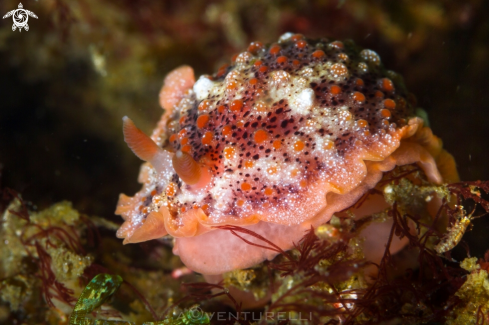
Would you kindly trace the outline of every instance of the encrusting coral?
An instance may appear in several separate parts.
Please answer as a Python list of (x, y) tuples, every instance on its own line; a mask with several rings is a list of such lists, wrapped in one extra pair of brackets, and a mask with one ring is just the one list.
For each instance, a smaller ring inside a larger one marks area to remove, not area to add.
[[(311, 226), (317, 227), (329, 221), (334, 214), (352, 206), (367, 192), (375, 187), (384, 173), (402, 165), (419, 164), (432, 184), (456, 181), (458, 177), (453, 158), (442, 147), (441, 142), (414, 112), (414, 98), (404, 87), (400, 76), (384, 69), (377, 54), (371, 50), (360, 50), (351, 42), (306, 39), (303, 35), (286, 33), (274, 44), (266, 46), (259, 42), (252, 42), (247, 50), (232, 57), (232, 65), (224, 65), (213, 76), (202, 76), (195, 82), (193, 70), (186, 66), (176, 69), (167, 76), (160, 94), (160, 104), (165, 111), (151, 137), (144, 135), (128, 118), (124, 117), (124, 139), (136, 155), (147, 162), (142, 167), (139, 180), (144, 186), (133, 198), (121, 195), (116, 212), (126, 220), (116, 234), (127, 243), (136, 243), (162, 237), (169, 234), (175, 238), (174, 251), (191, 270), (210, 275), (250, 267), (264, 260), (273, 258), (278, 253), (255, 246), (243, 246), (242, 241), (219, 227), (228, 225), (241, 226), (267, 238), (284, 250), (293, 248)], [(381, 199), (374, 198), (366, 201), (354, 214), (360, 217), (381, 211), (388, 205)], [(372, 245), (374, 251), (385, 246), (386, 234), (384, 240)], [(430, 209), (436, 210), (436, 202)]]

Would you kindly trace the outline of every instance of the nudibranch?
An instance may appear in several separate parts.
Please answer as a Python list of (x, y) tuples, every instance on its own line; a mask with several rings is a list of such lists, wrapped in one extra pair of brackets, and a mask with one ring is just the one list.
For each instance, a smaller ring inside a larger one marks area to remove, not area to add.
[(418, 163), (430, 182), (438, 184), (458, 179), (454, 159), (442, 147), (441, 142), (414, 112), (414, 98), (406, 90), (400, 77), (384, 68), (378, 55), (372, 50), (358, 48), (351, 42), (306, 39), (303, 35), (287, 33), (274, 44), (251, 43), (246, 51), (234, 56), (230, 65), (224, 65), (213, 75), (203, 75), (196, 82), (192, 68), (185, 66), (179, 67), (166, 77), (160, 95), (160, 104), (165, 111), (151, 137), (144, 134), (126, 116), (123, 121), (124, 139), (134, 153), (144, 161), (139, 178), (144, 187), (132, 198), (121, 193), (116, 213), (125, 219), (117, 234), (126, 244), (141, 242), (169, 235), (174, 237), (174, 251), (191, 270), (209, 275), (250, 267), (266, 259), (272, 259), (276, 252), (245, 243), (228, 231), (216, 228), (222, 225), (237, 225), (256, 232), (286, 250), (291, 249), (311, 227), (316, 227), (329, 221), (333, 214), (350, 207), (382, 178), (383, 173), (401, 165)]

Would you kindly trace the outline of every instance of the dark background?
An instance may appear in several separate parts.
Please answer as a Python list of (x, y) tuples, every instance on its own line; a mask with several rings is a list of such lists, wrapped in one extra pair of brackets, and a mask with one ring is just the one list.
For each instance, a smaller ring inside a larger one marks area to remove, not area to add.
[[(313, 38), (352, 39), (361, 46), (377, 51), (386, 67), (403, 75), (408, 89), (417, 96), (419, 106), (428, 112), (433, 132), (444, 140), (444, 145), (455, 157), (462, 180), (489, 180), (487, 131), (489, 122), (489, 2), (481, 0), (459, 1), (420, 0), (266, 1), (251, 0), (231, 1), (141, 1), (61, 0), (41, 1), (25, 0), (22, 5), (40, 18), (29, 18), (30, 31), (12, 32), (12, 18), (0, 20), (0, 161), (2, 168), (1, 184), (20, 192), (35, 207), (42, 208), (61, 200), (70, 200), (79, 211), (120, 221), (113, 213), (119, 193), (133, 194), (141, 186), (136, 182), (140, 162), (124, 144), (121, 129), (121, 116), (128, 115), (148, 134), (162, 113), (158, 105), (158, 92), (165, 74), (181, 64), (193, 65), (197, 75), (212, 72), (251, 41), (273, 42), (285, 31), (297, 32)], [(489, 246), (486, 237), (489, 226), (487, 219), (479, 219), (467, 237), (474, 255), (481, 256)], [(17, 0), (0, 1), (2, 15), (18, 6)]]

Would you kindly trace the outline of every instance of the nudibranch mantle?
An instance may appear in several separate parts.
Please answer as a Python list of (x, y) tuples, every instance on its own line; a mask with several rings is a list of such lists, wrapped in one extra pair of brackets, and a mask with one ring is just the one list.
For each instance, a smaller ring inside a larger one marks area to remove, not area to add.
[(383, 172), (392, 170), (395, 166), (416, 163), (421, 166), (430, 181), (437, 184), (457, 178), (454, 160), (442, 147), (441, 141), (414, 114), (414, 99), (406, 90), (399, 75), (384, 69), (377, 54), (370, 50), (360, 50), (351, 42), (306, 39), (302, 35), (286, 33), (277, 43), (266, 46), (259, 42), (251, 43), (247, 50), (233, 57), (232, 64), (221, 67), (216, 74), (201, 76), (196, 82), (192, 69), (187, 66), (180, 67), (167, 76), (160, 94), (160, 103), (165, 112), (150, 139), (127, 118), (123, 119), (125, 140), (136, 155), (147, 162), (142, 167), (139, 179), (144, 188), (132, 198), (121, 194), (116, 212), (126, 220), (116, 235), (128, 243), (135, 243), (170, 235), (176, 238), (174, 251), (190, 269), (205, 274), (218, 274), (235, 269), (245, 268), (275, 256), (275, 252), (247, 244), (227, 231), (212, 227), (222, 225), (238, 225), (254, 231), (286, 250), (294, 246), (311, 226), (315, 227), (329, 221), (333, 214), (351, 206), (381, 179)]

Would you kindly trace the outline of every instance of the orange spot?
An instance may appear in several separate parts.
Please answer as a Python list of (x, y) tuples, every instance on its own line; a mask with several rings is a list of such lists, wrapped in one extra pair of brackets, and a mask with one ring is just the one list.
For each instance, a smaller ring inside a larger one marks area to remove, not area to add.
[(312, 56), (317, 59), (321, 59), (321, 58), (325, 57), (325, 55), (324, 51), (320, 50), (317, 50), (312, 53)]
[(244, 122), (242, 121), (238, 121), (236, 124), (237, 127), (242, 128), (244, 126)]
[(387, 109), (382, 109), (380, 112), (382, 116), (386, 118), (390, 118), (391, 116), (391, 112)]
[(188, 137), (184, 137), (181, 141), (181, 143), (180, 141), (181, 145), (186, 145), (187, 144), (189, 140)]
[(231, 58), (231, 61), (234, 62), (235, 62), (239, 54), (240, 53), (238, 53), (234, 54)]
[(228, 82), (226, 87), (227, 87), (228, 90), (231, 90), (236, 88), (237, 87), (237, 83), (235, 81), (232, 81)]
[(281, 48), (279, 45), (273, 45), (270, 49), (269, 51), (271, 53), (269, 54), (276, 55), (280, 52)]
[(276, 61), (278, 62), (276, 63), (282, 64), (287, 62), (288, 58), (285, 56), (281, 56), (279, 57), (278, 57)]
[(305, 180), (301, 180), (300, 183), (300, 187), (305, 188), (307, 185), (307, 181)]
[(394, 100), (390, 99), (385, 99), (383, 102), (384, 107), (388, 109), (392, 109), (391, 110), (396, 108), (396, 104)]
[(179, 121), (179, 124), (184, 124), (186, 117), (187, 116), (182, 116)]
[(237, 99), (238, 100), (234, 100), (231, 102), (230, 109), (231, 111), (236, 112), (241, 110), (243, 106), (243, 102), (241, 100)]
[(245, 182), (246, 183), (242, 183), (241, 185), (241, 189), (244, 191), (248, 191), (251, 190), (251, 186), (250, 184)]
[(333, 47), (335, 47), (341, 49), (345, 48), (344, 47), (344, 44), (340, 41), (335, 41), (329, 44)]
[(262, 48), (263, 47), (263, 43), (258, 41), (259, 42), (254, 42), (250, 43), (249, 48), (248, 46), (248, 51), (252, 53), (253, 53)]
[(273, 147), (276, 149), (280, 149), (282, 144), (281, 145), (281, 141), (279, 140), (275, 140), (273, 143)]
[(186, 210), (186, 207), (181, 207), (181, 211), (183, 214)]
[(263, 73), (267, 71), (269, 69), (265, 66), (261, 66), (259, 69), (259, 71)]
[(259, 129), (261, 130), (257, 130), (254, 135), (254, 141), (257, 143), (261, 143), (267, 140), (268, 138), (268, 134), (265, 130)]
[(336, 85), (332, 85), (330, 88), (330, 92), (334, 95), (337, 95), (341, 93), (341, 87), (340, 87)]
[(166, 195), (170, 197), (174, 196), (176, 192), (177, 188), (175, 183), (171, 182), (167, 185), (166, 190)]
[(227, 125), (223, 127), (222, 131), (222, 135), (226, 136), (231, 134), (232, 132), (232, 127), (229, 125)]
[(364, 102), (365, 100), (366, 99), (364, 94), (360, 92), (354, 92), (353, 95), (354, 100), (360, 102)]
[(179, 131), (178, 135), (179, 139), (181, 139), (186, 136), (187, 132), (187, 130), (185, 129), (181, 129), (183, 130)]
[(297, 169), (293, 169), (291, 172), (291, 176), (294, 177), (296, 177), (298, 173), (298, 170)]
[(387, 126), (389, 125), (389, 121), (385, 119), (385, 120), (382, 121), (382, 123), (386, 126)]
[(364, 130), (364, 136), (370, 136), (371, 132), (370, 134), (370, 131), (366, 130), (365, 132)]
[(262, 65), (264, 63), (260, 60), (256, 60), (258, 61), (255, 61), (254, 66), (258, 67)]
[(300, 61), (298, 60), (293, 60), (292, 64), (295, 66), (299, 66), (300, 65)]
[(209, 205), (208, 204), (204, 204), (201, 208), (205, 214), (208, 214)]
[(144, 207), (142, 211), (144, 213), (142, 214), (147, 214), (149, 210), (148, 209), (147, 207)]
[(176, 141), (177, 139), (177, 134), (172, 134), (170, 137), (169, 141), (172, 142)]
[(338, 53), (338, 57), (340, 60), (347, 61), (349, 59), (348, 55), (344, 53), (340, 53), (339, 55)]
[(265, 92), (262, 88), (258, 88), (256, 91), (256, 95), (257, 97), (262, 96), (266, 93)]
[(253, 161), (249, 160), (246, 160), (244, 163), (245, 168), (252, 168), (254, 165)]
[(187, 152), (188, 154), (191, 150), (191, 146), (189, 145), (184, 145), (181, 149), (182, 152)]
[(294, 150), (296, 151), (300, 151), (304, 149), (305, 145), (301, 140), (299, 140), (294, 143)]
[(250, 84), (253, 85), (257, 84), (258, 80), (255, 78), (251, 78), (249, 81)]
[(267, 111), (267, 104), (265, 102), (261, 101), (257, 101), (255, 105), (256, 106), (254, 106), (257, 111), (263, 112)]
[(224, 154), (227, 160), (228, 159), (232, 159), (235, 155), (236, 151), (234, 147), (226, 147), (224, 150)]
[(300, 40), (296, 42), (296, 46), (301, 49), (306, 47), (307, 43), (307, 42), (303, 40)]
[(324, 148), (326, 150), (332, 149), (333, 145), (333, 142), (331, 141), (327, 141), (326, 143), (325, 141)]
[(364, 86), (364, 81), (362, 79), (358, 78), (356, 80), (356, 85), (359, 86)]
[(209, 120), (209, 115), (205, 114), (200, 116), (199, 116), (196, 123), (198, 128), (202, 128), (206, 125)]
[(270, 196), (273, 194), (273, 189), (271, 188), (266, 188), (264, 191), (264, 193), (265, 195)]
[(368, 122), (365, 120), (361, 119), (357, 121), (357, 125), (361, 128), (367, 127), (368, 126)]
[(207, 100), (205, 100), (200, 103), (198, 108), (202, 111), (208, 109), (210, 105), (209, 101)]
[(381, 81), (381, 86), (384, 91), (391, 92), (394, 90), (394, 86), (393, 82), (389, 79), (387, 78), (383, 78)]
[(294, 34), (291, 38), (292, 41), (298, 41), (303, 39), (305, 37), (301, 34)]
[(220, 105), (218, 108), (218, 112), (220, 113), (224, 113), (226, 109), (227, 108), (223, 105)]
[(384, 97), (384, 93), (378, 90), (375, 92), (375, 97), (378, 98), (382, 98)]
[(155, 196), (157, 193), (156, 189), (155, 191), (154, 189), (151, 193), (151, 196)]
[(202, 138), (202, 144), (207, 145), (209, 145), (211, 142), (213, 138), (213, 132), (209, 131), (207, 133), (206, 131)]
[(245, 201), (241, 199), (237, 201), (237, 206), (241, 207), (242, 206), (244, 205)]

